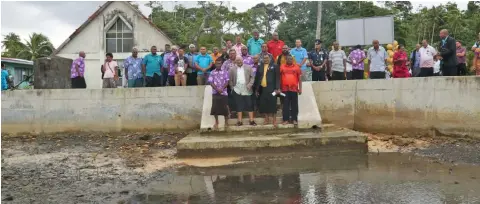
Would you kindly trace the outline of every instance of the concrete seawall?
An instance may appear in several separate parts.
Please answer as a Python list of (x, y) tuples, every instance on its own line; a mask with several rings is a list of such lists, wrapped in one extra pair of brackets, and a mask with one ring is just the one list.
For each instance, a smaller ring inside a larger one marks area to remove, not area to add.
[[(311, 83), (323, 121), (362, 131), (402, 134), (430, 134), (434, 132), (457, 135), (467, 135), (480, 138), (480, 77), (433, 77), (401, 79), (349, 81), (317, 82)], [(133, 89), (35, 90), (2, 91), (2, 133), (37, 132), (83, 131), (162, 130), (192, 130), (200, 127), (203, 102), (204, 86), (183, 87), (145, 88)]]
[(402, 134), (432, 134), (439, 133), (449, 135), (465, 135), (480, 138), (480, 77), (432, 77), (428, 78), (416, 78), (381, 80), (343, 81), (325, 82), (318, 82), (313, 85), (317, 103), (324, 122), (335, 124), (361, 131)]
[(204, 87), (179, 87), (157, 88), (115, 89), (65, 89), (6, 91), (2, 91), (2, 133), (36, 132), (83, 131), (116, 131), (129, 130), (138, 131), (142, 130), (185, 129), (192, 129), (199, 128), (202, 107)]

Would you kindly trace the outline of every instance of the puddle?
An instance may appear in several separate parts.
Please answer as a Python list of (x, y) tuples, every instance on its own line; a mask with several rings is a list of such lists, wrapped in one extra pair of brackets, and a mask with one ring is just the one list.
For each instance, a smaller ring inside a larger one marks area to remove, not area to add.
[(136, 204), (165, 203), (194, 203), (217, 204), (234, 203), (238, 204), (269, 203), (285, 203), (289, 204), (298, 203), (312, 204), (321, 203), (410, 203), (414, 204), (437, 203), (480, 203), (480, 167), (437, 163), (426, 158), (396, 153), (383, 153), (354, 156), (344, 155), (336, 155), (322, 156), (314, 154), (292, 154), (261, 156), (250, 156), (242, 158), (239, 163), (227, 164), (234, 158), (228, 158), (223, 161), (228, 165), (201, 167), (206, 165), (200, 165), (206, 160), (188, 161), (191, 165), (178, 168), (174, 174), (169, 175), (161, 181), (149, 183), (144, 189), (137, 189), (137, 194), (121, 202)]

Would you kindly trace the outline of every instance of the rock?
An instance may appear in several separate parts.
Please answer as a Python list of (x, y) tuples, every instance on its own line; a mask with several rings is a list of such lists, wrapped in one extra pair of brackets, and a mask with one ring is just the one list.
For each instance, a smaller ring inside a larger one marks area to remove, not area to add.
[(406, 146), (413, 143), (414, 141), (413, 139), (407, 138), (395, 138), (392, 140), (393, 144), (394, 144), (398, 146)]
[(459, 184), (459, 182), (457, 181), (455, 181), (454, 184)]
[(132, 168), (137, 168), (142, 167), (145, 165), (141, 163), (129, 162), (125, 164), (127, 165), (125, 166)]
[(13, 196), (12, 196), (8, 194), (7, 195), (6, 194), (2, 200), (3, 201), (13, 201)]
[(381, 136), (380, 139), (382, 141), (388, 141), (392, 139), (393, 137), (394, 136), (386, 135), (385, 136)]
[(144, 135), (138, 138), (141, 140), (149, 140), (153, 137), (150, 135)]

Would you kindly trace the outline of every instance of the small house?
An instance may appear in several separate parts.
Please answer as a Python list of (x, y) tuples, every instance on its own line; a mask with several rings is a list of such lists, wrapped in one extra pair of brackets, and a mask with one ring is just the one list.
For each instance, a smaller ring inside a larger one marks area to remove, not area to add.
[(33, 61), (26, 60), (22, 59), (12, 58), (7, 58), (1, 57), (1, 61), (5, 66), (7, 70), (9, 73), (9, 75), (13, 77), (13, 85), (16, 86), (18, 85), (18, 88), (21, 89), (28, 87), (30, 84), (29, 82), (33, 81), (33, 77), (31, 77), (33, 74)]

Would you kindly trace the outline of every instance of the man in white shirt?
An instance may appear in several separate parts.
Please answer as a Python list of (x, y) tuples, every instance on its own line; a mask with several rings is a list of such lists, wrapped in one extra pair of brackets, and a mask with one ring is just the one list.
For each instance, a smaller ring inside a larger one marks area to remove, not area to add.
[(370, 73), (369, 74), (370, 79), (385, 79), (386, 77), (385, 69), (386, 67), (386, 61), (388, 57), (388, 55), (386, 51), (383, 47), (379, 45), (379, 41), (377, 40), (373, 40), (373, 47), (369, 48), (369, 49), (367, 53), (368, 65)]
[(334, 50), (330, 51), (329, 56), (329, 61), (332, 72), (332, 80), (345, 80), (346, 78), (346, 59), (347, 59), (346, 55), (344, 51), (339, 49), (339, 45), (338, 42), (333, 42)]
[(422, 46), (419, 50), (420, 56), (420, 72), (419, 77), (426, 77), (433, 76), (434, 74), (433, 65), (434, 67), (434, 57), (437, 53), (437, 51), (432, 46), (428, 45), (427, 39), (422, 41)]
[(107, 52), (106, 57), (104, 64), (102, 66), (102, 71), (104, 72), (103, 81), (103, 88), (116, 88), (116, 82), (115, 82), (118, 78), (117, 72), (118, 68), (118, 66), (117, 62), (113, 60), (113, 56), (112, 53), (108, 53)]
[(249, 117), (251, 126), (257, 126), (254, 120), (253, 103), (251, 95), (253, 94), (253, 86), (255, 78), (252, 68), (250, 66), (243, 63), (243, 59), (241, 56), (235, 58), (235, 65), (229, 69), (229, 85), (231, 88), (231, 93), (235, 101), (235, 105), (237, 114), (238, 121), (236, 125), (241, 127), (243, 125), (242, 121), (243, 117), (242, 113), (247, 111)]

